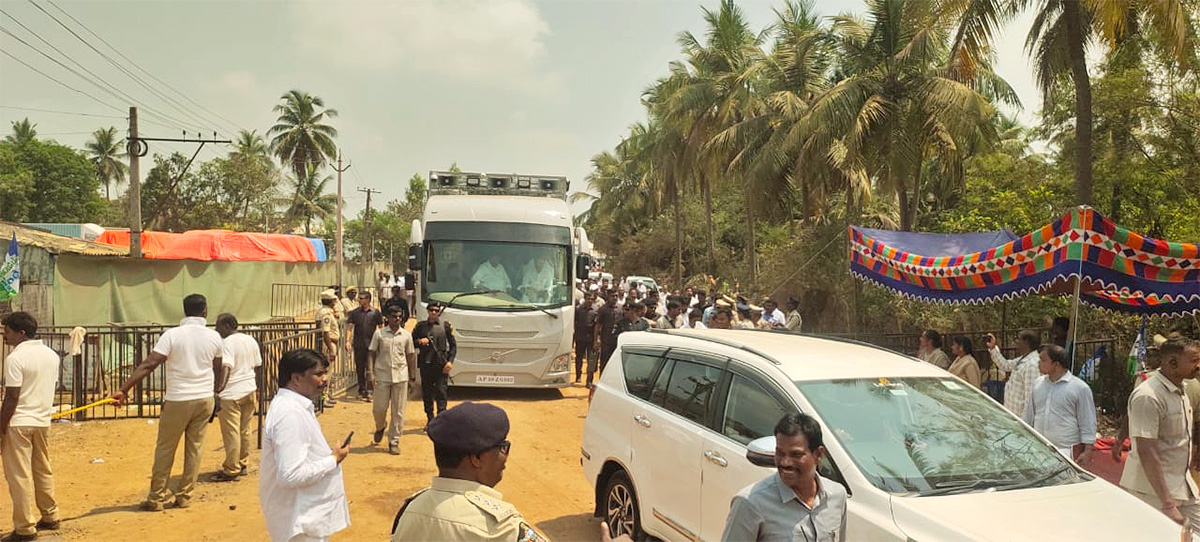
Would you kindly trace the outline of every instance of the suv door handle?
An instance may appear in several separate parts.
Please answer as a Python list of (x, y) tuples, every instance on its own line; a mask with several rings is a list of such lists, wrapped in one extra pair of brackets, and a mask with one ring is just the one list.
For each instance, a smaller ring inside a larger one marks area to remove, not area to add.
[(704, 452), (704, 457), (711, 462), (721, 467), (727, 467), (728, 462), (720, 453), (710, 450)]
[(644, 416), (640, 415), (634, 415), (634, 419), (637, 423), (643, 427), (648, 428), (652, 425), (650, 420)]

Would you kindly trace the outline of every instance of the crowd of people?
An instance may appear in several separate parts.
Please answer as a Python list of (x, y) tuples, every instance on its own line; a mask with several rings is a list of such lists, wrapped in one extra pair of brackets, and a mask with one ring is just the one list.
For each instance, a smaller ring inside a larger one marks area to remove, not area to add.
[[(365, 361), (357, 374), (372, 405), (375, 445), (386, 439), (389, 452), (398, 456), (406, 402), (417, 374), (421, 376), (427, 435), (433, 443), (438, 474), (427, 488), (401, 502), (391, 529), (391, 540), (546, 540), (494, 487), (500, 482), (511, 446), (507, 413), (494, 405), (466, 402), (448, 409), (445, 385), (455, 357), (454, 327), (440, 319), (442, 304), (429, 303), (428, 317), (407, 331), (408, 303), (399, 292), (375, 310), (370, 291), (350, 292), (344, 299), (333, 289), (322, 292), (317, 322), (327, 334), (320, 350), (299, 349), (284, 353), (274, 374), (263, 374), (261, 350), (254, 338), (240, 332), (235, 315), (219, 314), (214, 330), (207, 327), (208, 305), (203, 294), (183, 298), (184, 320), (166, 332), (110, 399), (121, 405), (133, 387), (161, 365), (167, 376), (147, 497), (138, 508), (148, 511), (188, 507), (198, 478), (202, 446), (209, 423), (219, 417), (225, 456), (212, 480), (231, 481), (247, 475), (250, 446), (250, 422), (264, 378), (274, 378), (279, 386), (264, 422), (258, 496), (271, 540), (322, 541), (350, 525), (350, 513), (340, 466), (349, 454), (350, 437), (331, 447), (321, 430), (315, 409), (325, 401), (329, 366), (339, 353), (338, 339), (347, 336), (345, 351)], [(1129, 492), (1200, 535), (1200, 490), (1188, 469), (1200, 466), (1200, 435), (1193, 414), (1200, 406), (1200, 343), (1177, 333), (1155, 337), (1129, 402), (1117, 443), (1129, 437), (1132, 445), (1119, 484)], [(981, 370), (968, 337), (954, 336), (947, 355), (941, 334), (929, 329), (921, 334), (919, 357), (982, 389), (987, 381), (1002, 381), (998, 401), (1044, 436), (1065, 456), (1085, 467), (1096, 457), (1096, 410), (1091, 388), (1072, 373), (1065, 326), (1056, 320), (1044, 345), (1038, 329), (1018, 332), (1015, 358), (1005, 358), (994, 335), (985, 336), (990, 368)], [(29, 313), (15, 312), (2, 318), (4, 343), (13, 348), (5, 363), (5, 394), (0, 406), (0, 455), (13, 504), (14, 531), (3, 540), (25, 541), (61, 527), (47, 445), (60, 356), (37, 338), (38, 323)], [(803, 536), (808, 540), (845, 539), (846, 490), (815, 472), (824, 452), (820, 424), (802, 413), (789, 413), (776, 424), (776, 472), (733, 496), (723, 540), (760, 540)], [(739, 296), (685, 289), (666, 296), (634, 286), (619, 290), (602, 281), (585, 287), (576, 315), (576, 383), (586, 363), (588, 383), (613, 351), (620, 332), (654, 329), (715, 328), (799, 329), (800, 317), (795, 299), (789, 299), (784, 313), (766, 298), (760, 307)], [(174, 487), (168, 483), (180, 441), (184, 447), (183, 473)], [(601, 539), (610, 540), (607, 527), (601, 526)]]
[(773, 298), (763, 297), (758, 304), (749, 302), (745, 296), (737, 294), (723, 294), (716, 288), (708, 290), (689, 287), (666, 292), (651, 288), (642, 283), (624, 283), (617, 285), (607, 278), (583, 280), (576, 294), (573, 344), (575, 353), (575, 384), (586, 380), (586, 385), (591, 386), (598, 368), (601, 372), (617, 345), (617, 338), (622, 332), (652, 329), (751, 329), (801, 331), (802, 321), (798, 299), (790, 296), (785, 303), (785, 313)]
[[(1200, 535), (1200, 491), (1190, 471), (1200, 470), (1200, 428), (1194, 415), (1200, 408), (1200, 343), (1176, 331), (1167, 336), (1156, 335), (1147, 351), (1146, 366), (1139, 374), (1111, 452), (1113, 461), (1120, 463), (1127, 437), (1130, 451), (1122, 469), (1119, 484), (1130, 493), (1159, 510), (1178, 523), (1188, 525), (1195, 534)], [(1049, 329), (1049, 342), (1043, 344), (1041, 331), (1027, 328), (1018, 332), (1014, 358), (1004, 357), (993, 334), (986, 334), (986, 344), (990, 367), (983, 372), (974, 356), (972, 341), (964, 335), (952, 338), (949, 356), (943, 348), (943, 335), (932, 329), (920, 334), (918, 358), (940, 367), (988, 393), (1050, 441), (1060, 453), (1086, 468), (1096, 459), (1097, 413), (1092, 388), (1075, 374), (1067, 351), (1069, 320), (1056, 318)]]

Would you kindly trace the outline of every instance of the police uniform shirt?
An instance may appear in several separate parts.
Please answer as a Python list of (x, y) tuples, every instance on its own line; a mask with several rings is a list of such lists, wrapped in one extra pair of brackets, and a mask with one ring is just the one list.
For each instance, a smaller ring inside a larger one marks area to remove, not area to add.
[(525, 521), (513, 505), (504, 501), (501, 493), (490, 487), (473, 481), (439, 477), (433, 477), (431, 487), (412, 497), (404, 509), (391, 536), (391, 542), (412, 541), (477, 541), (532, 542), (549, 540)]

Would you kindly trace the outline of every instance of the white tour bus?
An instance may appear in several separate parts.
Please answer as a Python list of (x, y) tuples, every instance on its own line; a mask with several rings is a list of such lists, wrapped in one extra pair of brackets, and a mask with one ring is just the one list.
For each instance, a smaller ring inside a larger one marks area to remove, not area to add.
[(433, 300), (449, 304), (442, 317), (454, 326), (458, 352), (450, 379), (451, 386), (474, 386), (536, 388), (568, 386), (572, 379), (573, 298), (575, 278), (586, 275), (591, 258), (579, 249), (588, 245), (583, 228), (574, 228), (566, 199), (569, 182), (565, 177), (557, 176), (431, 171), (423, 220), (413, 222), (409, 261), (414, 275), (414, 316), (420, 320), (427, 318), (425, 304)]

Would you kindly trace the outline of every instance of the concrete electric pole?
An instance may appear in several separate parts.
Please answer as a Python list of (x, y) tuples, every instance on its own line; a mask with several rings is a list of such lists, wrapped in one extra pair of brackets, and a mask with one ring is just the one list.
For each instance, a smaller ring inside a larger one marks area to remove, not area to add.
[[(366, 208), (363, 223), (363, 243), (360, 256), (363, 260), (363, 265), (364, 273), (374, 262), (374, 247), (371, 234), (371, 197), (373, 193), (380, 193), (380, 191), (368, 188), (357, 187), (357, 191), (367, 193)], [(373, 282), (375, 277), (371, 276)]]
[(346, 171), (353, 165), (349, 163), (343, 167), (343, 157), (339, 148), (337, 173), (337, 200), (336, 233), (336, 258), (337, 284), (339, 288), (344, 290), (345, 286), (343, 280), (344, 253), (343, 248), (343, 192), (342, 173)]

